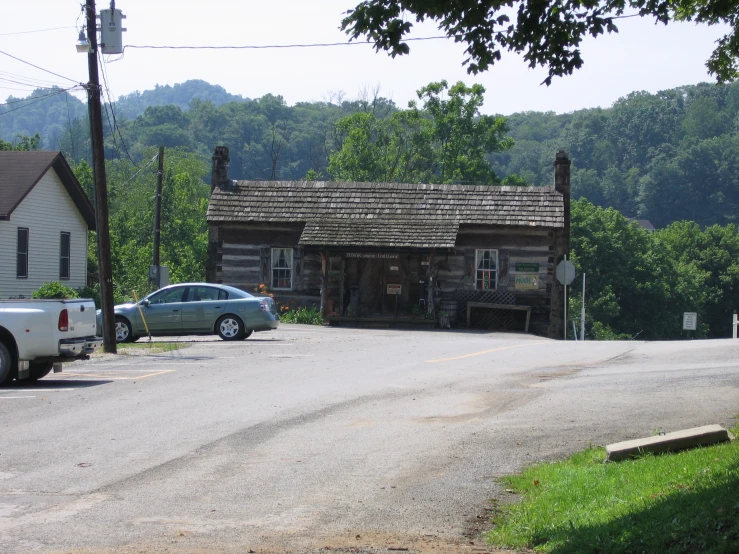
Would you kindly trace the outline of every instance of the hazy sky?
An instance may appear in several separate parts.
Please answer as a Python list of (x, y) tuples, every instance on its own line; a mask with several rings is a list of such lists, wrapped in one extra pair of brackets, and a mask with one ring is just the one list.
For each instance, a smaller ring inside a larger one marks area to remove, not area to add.
[[(654, 91), (711, 80), (704, 65), (723, 29), (689, 24), (654, 25), (651, 21), (636, 18), (619, 21), (620, 33), (587, 41), (582, 48), (585, 66), (572, 76), (556, 79), (551, 87), (540, 86), (547, 73), (542, 69), (530, 70), (521, 59), (510, 55), (484, 74), (473, 77), (462, 68), (463, 47), (448, 39), (411, 43), (411, 55), (393, 59), (365, 45), (339, 47), (224, 51), (160, 50), (127, 49), (122, 59), (108, 62), (109, 87), (113, 97), (194, 78), (223, 86), (229, 92), (253, 98), (269, 93), (283, 96), (288, 103), (326, 99), (332, 92), (343, 91), (348, 99), (355, 98), (361, 89), (380, 87), (381, 93), (403, 107), (419, 87), (436, 80), (478, 82), (487, 88), (484, 112), (507, 114), (522, 111), (554, 111), (559, 113), (597, 106), (609, 107), (618, 98), (636, 90)], [(343, 42), (348, 38), (338, 30), (343, 11), (354, 6), (358, 0), (297, 1), (211, 0), (207, 2), (148, 0), (118, 0), (115, 6), (126, 14), (124, 45), (272, 45)], [(0, 0), (0, 50), (79, 82), (87, 82), (86, 56), (76, 53), (77, 29), (84, 21), (78, 0), (28, 0), (22, 3)], [(0, 98), (27, 96), (31, 89), (10, 80), (42, 79), (67, 87), (72, 83), (0, 55)], [(442, 34), (429, 24), (415, 27), (414, 36), (433, 36)], [(34, 33), (26, 32), (59, 27), (66, 28)], [(108, 8), (108, 3), (98, 2), (97, 9)]]

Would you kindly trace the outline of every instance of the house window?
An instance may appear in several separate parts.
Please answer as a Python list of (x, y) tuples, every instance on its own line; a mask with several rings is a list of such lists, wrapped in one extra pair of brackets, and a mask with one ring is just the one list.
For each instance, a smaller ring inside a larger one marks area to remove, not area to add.
[(68, 232), (62, 232), (60, 242), (60, 271), (59, 276), (60, 280), (70, 280), (70, 261), (71, 239), (71, 234)]
[(271, 253), (272, 289), (292, 289), (293, 248), (272, 248)]
[(497, 250), (478, 249), (476, 252), (476, 289), (481, 290), (495, 290), (497, 287), (497, 278), (498, 256)]
[(17, 231), (17, 278), (28, 278), (28, 261), (29, 239), (29, 228), (18, 228)]

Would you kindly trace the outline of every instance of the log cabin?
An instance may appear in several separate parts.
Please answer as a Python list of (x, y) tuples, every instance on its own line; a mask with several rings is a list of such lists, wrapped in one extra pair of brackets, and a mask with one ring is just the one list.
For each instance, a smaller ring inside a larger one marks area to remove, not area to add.
[(569, 252), (570, 161), (561, 150), (554, 161), (554, 185), (541, 187), (439, 184), (367, 183), (306, 181), (233, 181), (228, 178), (228, 148), (217, 147), (213, 158), (211, 199), (207, 213), (209, 244), (206, 271), (208, 281), (232, 285), (250, 291), (267, 288), (281, 306), (314, 306), (333, 324), (430, 324), (527, 331), (560, 339), (562, 333), (562, 286), (555, 282), (554, 268)]

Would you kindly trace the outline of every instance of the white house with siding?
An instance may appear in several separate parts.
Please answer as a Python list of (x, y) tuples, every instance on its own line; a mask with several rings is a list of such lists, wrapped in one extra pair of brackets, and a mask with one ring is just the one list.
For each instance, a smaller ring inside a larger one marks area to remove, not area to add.
[(5, 260), (0, 266), (0, 298), (28, 297), (45, 282), (57, 281), (76, 289), (86, 285), (88, 230), (95, 230), (94, 209), (61, 152), (36, 151), (32, 152), (2, 151), (0, 155), (0, 259)]

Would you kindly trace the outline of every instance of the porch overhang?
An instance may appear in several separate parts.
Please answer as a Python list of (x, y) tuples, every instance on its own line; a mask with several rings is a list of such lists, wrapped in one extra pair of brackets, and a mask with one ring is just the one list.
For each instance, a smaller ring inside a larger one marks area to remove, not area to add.
[(381, 249), (393, 248), (416, 249), (449, 249), (454, 248), (460, 224), (455, 221), (440, 221), (394, 220), (367, 218), (347, 218), (345, 219), (321, 219), (307, 222), (299, 240), (300, 246), (347, 247)]

